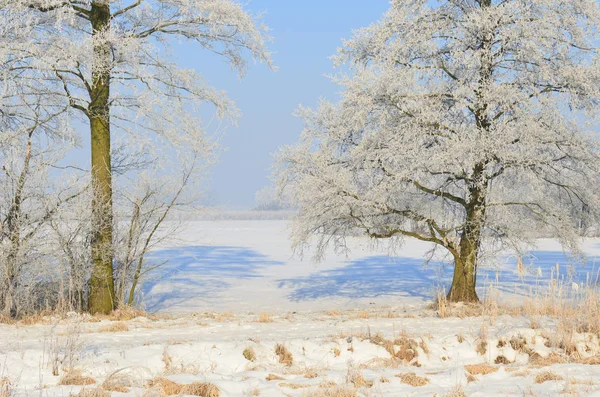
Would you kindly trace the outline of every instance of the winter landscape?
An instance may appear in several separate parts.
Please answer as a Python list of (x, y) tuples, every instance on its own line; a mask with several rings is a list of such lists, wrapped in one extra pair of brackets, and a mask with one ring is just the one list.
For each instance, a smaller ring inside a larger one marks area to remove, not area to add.
[(600, 22), (600, 3), (596, 0), (308, 0), (304, 2), (213, 0), (0, 0), (0, 397), (41, 396), (89, 397), (246, 396), (351, 397), (392, 396), (482, 397), (492, 396), (600, 396)]

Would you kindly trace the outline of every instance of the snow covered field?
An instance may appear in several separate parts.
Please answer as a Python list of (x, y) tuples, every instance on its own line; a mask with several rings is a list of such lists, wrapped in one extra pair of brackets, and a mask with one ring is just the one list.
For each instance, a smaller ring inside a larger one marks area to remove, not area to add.
[[(354, 241), (350, 258), (332, 255), (316, 265), (292, 256), (284, 221), (220, 221), (191, 223), (176, 245), (159, 249), (152, 256), (157, 261), (170, 260), (143, 287), (146, 310), (159, 313), (158, 317), (95, 319), (73, 313), (65, 318), (47, 318), (37, 324), (0, 325), (0, 396), (115, 396), (161, 396), (173, 394), (192, 394), (210, 396), (530, 396), (600, 396), (600, 346), (596, 333), (569, 332), (569, 341), (558, 340), (561, 320), (543, 316), (488, 314), (481, 317), (441, 317), (428, 306), (438, 285), (448, 282), (451, 268), (444, 271), (436, 261), (424, 268), (422, 257), (429, 246), (411, 240), (397, 258), (388, 258), (385, 252), (370, 249), (364, 241)], [(481, 294), (491, 283), (505, 298), (520, 298), (531, 286), (547, 284), (557, 265), (576, 295), (579, 284), (596, 276), (594, 257), (600, 250), (600, 241), (588, 240), (584, 247), (589, 256), (586, 265), (569, 266), (558, 246), (551, 241), (541, 241), (532, 261), (519, 269), (510, 257), (502, 269), (487, 269), (480, 274)]]
[[(330, 253), (323, 262), (314, 264), (308, 252), (303, 260), (291, 252), (286, 221), (235, 221), (192, 222), (182, 231), (177, 245), (154, 252), (153, 259), (158, 263), (169, 261), (144, 285), (143, 292), (146, 309), (151, 312), (186, 313), (209, 310), (241, 312), (347, 309), (374, 306), (422, 307), (424, 303), (432, 300), (438, 287), (449, 284), (452, 274), (452, 266), (444, 267), (442, 261), (433, 261), (424, 267), (424, 254), (432, 248), (430, 244), (410, 239), (398, 255), (390, 257), (385, 249), (371, 249), (365, 240), (357, 239), (350, 242), (352, 250), (348, 258)], [(503, 293), (506, 299), (529, 291), (531, 286), (546, 285), (551, 277), (555, 277), (558, 263), (560, 276), (579, 283), (597, 279), (600, 266), (596, 266), (596, 256), (600, 254), (600, 240), (589, 239), (583, 246), (589, 257), (584, 265), (570, 265), (557, 242), (550, 240), (541, 240), (533, 252), (533, 258), (527, 258), (522, 269), (518, 270), (515, 258), (501, 258), (502, 267), (480, 270), (478, 284), (482, 294), (491, 283)]]

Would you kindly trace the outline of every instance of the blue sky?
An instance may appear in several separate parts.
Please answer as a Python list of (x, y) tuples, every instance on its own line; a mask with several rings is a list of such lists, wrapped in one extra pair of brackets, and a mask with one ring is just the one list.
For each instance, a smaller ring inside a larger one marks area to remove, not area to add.
[(246, 9), (253, 13), (265, 12), (263, 22), (270, 27), (274, 42), (268, 47), (274, 52), (273, 59), (280, 70), (273, 72), (264, 65), (251, 64), (247, 74), (241, 81), (225, 62), (192, 45), (183, 44), (177, 48), (178, 60), (183, 66), (193, 68), (203, 75), (211, 85), (227, 91), (243, 114), (236, 127), (228, 127), (221, 141), (226, 150), (221, 156), (219, 163), (211, 171), (209, 184), (206, 188), (209, 203), (236, 208), (252, 207), (254, 201), (254, 192), (269, 184), (270, 168), (273, 162), (272, 154), (276, 152), (280, 146), (297, 141), (302, 128), (302, 122), (291, 114), (300, 104), (314, 106), (320, 97), (335, 98), (338, 88), (324, 76), (334, 71), (330, 57), (341, 44), (343, 38), (350, 38), (353, 30), (377, 21), (389, 6), (388, 0), (307, 0), (303, 1), (273, 0), (254, 0), (247, 4)]

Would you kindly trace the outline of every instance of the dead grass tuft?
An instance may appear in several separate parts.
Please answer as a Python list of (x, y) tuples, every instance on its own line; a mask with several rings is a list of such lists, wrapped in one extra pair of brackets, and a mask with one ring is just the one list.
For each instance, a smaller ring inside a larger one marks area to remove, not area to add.
[(12, 397), (15, 393), (13, 382), (8, 378), (7, 377), (4, 377), (0, 378), (0, 397)]
[(521, 369), (523, 370), (519, 370), (512, 373), (512, 376), (517, 377), (526, 377), (530, 375), (531, 371), (527, 369)]
[(351, 364), (348, 368), (348, 374), (347, 372), (346, 382), (355, 386), (356, 387), (367, 387), (369, 388), (373, 386), (373, 382), (365, 379), (360, 369), (356, 368)]
[(71, 394), (72, 397), (110, 397), (111, 395), (110, 393), (100, 386), (96, 386), (98, 387), (88, 388), (84, 387), (76, 394)]
[(465, 369), (469, 374), (474, 375), (487, 375), (498, 371), (498, 367), (493, 367), (487, 364), (477, 364), (473, 365), (465, 365)]
[(418, 376), (413, 372), (414, 373), (405, 373), (397, 374), (396, 376), (400, 378), (401, 383), (410, 385), (414, 387), (417, 387), (424, 386), (429, 383), (429, 378)]
[(416, 363), (416, 359), (418, 356), (418, 350), (417, 352), (418, 343), (414, 339), (410, 339), (404, 330), (397, 339), (394, 340), (393, 345), (399, 347), (395, 353), (392, 353), (392, 356), (404, 362), (411, 363)]
[(286, 379), (278, 375), (274, 374), (268, 374), (268, 376), (266, 378), (267, 381), (284, 380)]
[(488, 332), (487, 327), (483, 324), (482, 323), (479, 333), (479, 335), (476, 348), (476, 352), (481, 355), (485, 355), (487, 351), (488, 341)]
[(453, 389), (449, 391), (450, 392), (445, 394), (441, 397), (467, 397), (467, 396), (464, 391), (462, 385), (456, 385)]
[(130, 373), (125, 372), (121, 369), (114, 372), (106, 378), (102, 385), (103, 388), (108, 391), (125, 393), (129, 392), (129, 388), (141, 385), (142, 381), (136, 380), (134, 376)]
[(313, 386), (309, 384), (293, 383), (289, 383), (283, 382), (278, 384), (280, 385), (278, 386), (282, 387), (294, 389), (298, 389), (309, 388)]
[(196, 382), (184, 385), (177, 383), (165, 378), (159, 377), (149, 382), (148, 387), (158, 391), (161, 396), (181, 395), (182, 394), (206, 397), (219, 397), (220, 393), (219, 389), (214, 384), (206, 382)]
[(319, 370), (313, 367), (308, 367), (305, 372), (304, 374), (304, 378), (311, 379), (316, 378), (320, 376)]
[(263, 312), (261, 313), (260, 313), (258, 318), (254, 321), (256, 322), (263, 323), (271, 323), (274, 321), (273, 318), (272, 314)]
[(79, 386), (95, 384), (97, 382), (93, 378), (82, 375), (80, 371), (74, 370), (65, 373), (61, 378), (57, 384), (62, 386), (71, 385), (77, 385)]
[(214, 384), (206, 382), (194, 382), (194, 383), (183, 386), (180, 393), (182, 394), (205, 397), (220, 397), (220, 391)]
[(549, 356), (543, 357), (536, 353), (533, 353), (530, 357), (529, 362), (534, 366), (540, 367), (549, 366), (557, 364), (567, 363), (566, 362), (565, 358), (555, 353), (551, 353)]
[(304, 393), (304, 397), (359, 397), (356, 389), (351, 387), (345, 386), (340, 386), (333, 384), (326, 383), (321, 385), (317, 388), (306, 393)]
[(534, 379), (534, 383), (539, 384), (549, 381), (556, 381), (563, 380), (563, 377), (557, 374), (550, 371), (546, 371), (536, 374), (536, 375)]
[(97, 322), (102, 320), (119, 321), (128, 321), (133, 319), (137, 317), (144, 317), (155, 320), (162, 318), (168, 318), (168, 316), (160, 315), (151, 315), (140, 309), (127, 305), (122, 305), (117, 309), (107, 315), (99, 314), (92, 316), (89, 321), (92, 322)]
[(256, 354), (253, 348), (252, 347), (248, 347), (244, 349), (243, 354), (244, 358), (245, 358), (249, 361), (254, 362), (256, 359)]
[(279, 362), (287, 366), (291, 366), (293, 363), (293, 357), (291, 353), (283, 344), (276, 344), (275, 349), (275, 354), (279, 356)]
[(367, 319), (371, 317), (370, 313), (367, 311), (363, 311), (359, 311), (355, 316), (352, 316), (357, 319)]
[(235, 316), (233, 312), (229, 311), (228, 311), (221, 313), (217, 313), (214, 318), (215, 320), (216, 321), (221, 323), (224, 322), (229, 322), (235, 320)]
[(495, 364), (505, 364), (505, 365), (510, 363), (510, 362), (505, 356), (501, 355), (498, 355), (494, 361)]
[(119, 322), (114, 322), (108, 325), (104, 326), (100, 328), (100, 332), (122, 332), (129, 331), (129, 326), (123, 321), (117, 321)]

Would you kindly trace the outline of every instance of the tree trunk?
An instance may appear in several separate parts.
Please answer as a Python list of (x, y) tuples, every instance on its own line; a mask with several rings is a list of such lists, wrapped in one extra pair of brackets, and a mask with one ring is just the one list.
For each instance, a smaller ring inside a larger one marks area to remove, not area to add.
[[(91, 163), (93, 192), (92, 205), (93, 236), (91, 245), (93, 266), (90, 284), (89, 309), (91, 313), (109, 313), (114, 309), (115, 299), (113, 271), (112, 222), (112, 181), (110, 143), (110, 112), (109, 108), (110, 92), (110, 73), (111, 53), (109, 44), (100, 38), (95, 44), (93, 51), (93, 63), (90, 112), (91, 146)], [(109, 29), (110, 20), (110, 8), (107, 0), (92, 1), (91, 8), (91, 19), (93, 34), (96, 38)]]
[(477, 247), (470, 242), (466, 242), (464, 249), (462, 241), (467, 241), (463, 238), (461, 241), (461, 247), (460, 256), (455, 258), (454, 273), (452, 284), (446, 299), (452, 302), (480, 302), (476, 290), (477, 251)]
[(452, 302), (479, 302), (476, 290), (476, 282), (478, 262), (478, 256), (485, 219), (485, 204), (487, 189), (487, 181), (484, 177), (485, 163), (480, 163), (475, 166), (472, 178), (468, 185), (469, 195), (469, 200), (467, 204), (465, 224), (460, 240), (459, 249), (455, 255), (455, 264), (453, 281), (447, 299)]
[[(478, 256), (485, 219), (487, 185), (488, 181), (485, 176), (486, 159), (474, 166), (472, 175), (467, 184), (469, 194), (467, 199), (465, 225), (462, 232), (458, 251), (454, 253), (455, 264), (453, 282), (447, 297), (450, 302), (479, 302), (476, 290), (476, 282), (478, 262)], [(492, 74), (492, 42), (493, 32), (483, 35), (480, 52), (480, 78), (475, 92), (477, 100), (474, 110), (474, 114), (477, 126), (480, 131), (485, 131), (488, 135), (491, 123), (487, 116), (488, 104), (485, 99), (485, 94), (490, 87)], [(491, 0), (477, 0), (481, 8), (489, 8), (492, 4)]]

